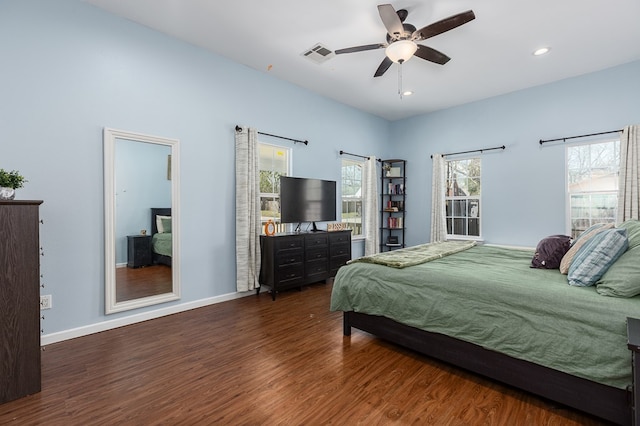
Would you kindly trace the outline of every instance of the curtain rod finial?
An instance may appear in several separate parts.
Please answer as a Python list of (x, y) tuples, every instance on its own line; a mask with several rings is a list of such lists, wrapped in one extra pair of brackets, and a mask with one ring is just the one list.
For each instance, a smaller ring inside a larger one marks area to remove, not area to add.
[(236, 125), (235, 128), (236, 132), (240, 132), (242, 131), (242, 127), (241, 127), (238, 125)]

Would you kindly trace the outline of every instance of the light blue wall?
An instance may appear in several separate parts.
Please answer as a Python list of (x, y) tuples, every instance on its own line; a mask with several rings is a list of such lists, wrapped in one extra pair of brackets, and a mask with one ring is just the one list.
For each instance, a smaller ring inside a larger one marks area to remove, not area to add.
[[(78, 0), (0, 1), (0, 51), (3, 59), (0, 68), (0, 168), (20, 170), (30, 182), (16, 195), (21, 199), (43, 199), (41, 227), (43, 294), (53, 294), (53, 309), (46, 311), (42, 326), (46, 335), (152, 310), (154, 307), (104, 316), (103, 159), (102, 128), (108, 127), (181, 140), (181, 265), (182, 299), (171, 304), (186, 303), (235, 292), (234, 125), (250, 125), (265, 132), (310, 140), (309, 146), (293, 145), (294, 174), (334, 180), (340, 180), (340, 150), (375, 155), (383, 150), (389, 137), (389, 123), (233, 62), (106, 13)], [(293, 144), (280, 140), (264, 140), (286, 146)]]
[(567, 232), (565, 220), (565, 146), (561, 143), (549, 143), (540, 147), (539, 140), (619, 129), (630, 124), (640, 124), (640, 60), (625, 65), (437, 112), (392, 123), (393, 147), (397, 157), (408, 159), (407, 206), (408, 243), (412, 245), (429, 241), (430, 230), (432, 154), (454, 152), (506, 145), (506, 150), (486, 152), (482, 156), (482, 194), (483, 234), (487, 243), (533, 246), (543, 237)]
[(430, 154), (506, 144), (507, 151), (483, 156), (483, 196), (484, 234), (488, 242), (534, 245), (541, 236), (564, 232), (564, 148), (558, 145), (539, 148), (538, 139), (620, 128), (627, 124), (640, 122), (640, 62), (439, 112), (392, 123), (351, 108), (106, 13), (78, 0), (0, 0), (0, 51), (4, 56), (0, 69), (0, 168), (20, 170), (30, 182), (18, 192), (18, 199), (43, 199), (41, 241), (46, 256), (42, 257), (43, 294), (53, 294), (53, 309), (47, 311), (42, 329), (49, 334), (153, 310), (149, 308), (108, 316), (104, 316), (103, 162), (102, 127), (109, 127), (181, 140), (181, 263), (182, 297), (175, 305), (235, 292), (234, 128), (236, 124), (310, 141), (307, 147), (264, 137), (264, 141), (293, 147), (293, 175), (340, 180), (340, 151), (408, 159), (408, 243), (413, 244), (428, 241), (431, 181)]

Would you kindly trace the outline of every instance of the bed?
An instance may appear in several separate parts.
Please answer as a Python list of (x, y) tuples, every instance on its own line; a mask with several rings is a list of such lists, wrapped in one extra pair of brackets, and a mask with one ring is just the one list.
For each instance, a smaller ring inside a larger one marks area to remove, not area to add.
[(353, 327), (430, 356), (619, 424), (640, 424), (634, 408), (637, 395), (632, 386), (639, 368), (633, 367), (640, 337), (640, 312), (640, 297), (607, 297), (598, 293), (595, 286), (587, 287), (568, 286), (567, 277), (555, 269), (530, 269), (534, 251), (492, 246), (473, 246), (422, 262), (411, 262), (401, 268), (361, 259), (342, 267), (335, 277), (330, 310), (343, 311), (344, 335), (349, 336)]
[(172, 265), (172, 244), (171, 221), (171, 208), (151, 208), (152, 252), (152, 258), (153, 264), (160, 264), (170, 266)]

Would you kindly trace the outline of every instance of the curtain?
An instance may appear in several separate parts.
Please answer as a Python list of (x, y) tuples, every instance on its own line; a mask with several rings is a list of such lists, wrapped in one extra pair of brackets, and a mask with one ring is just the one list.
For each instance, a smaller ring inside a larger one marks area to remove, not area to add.
[(444, 197), (445, 193), (445, 163), (444, 156), (440, 154), (433, 154), (433, 161), (432, 196), (431, 225), (431, 229), (430, 242), (439, 242), (446, 241), (446, 232), (445, 209)]
[(363, 208), (365, 240), (365, 249), (364, 254), (369, 255), (379, 252), (379, 226), (378, 189), (377, 184), (378, 180), (377, 173), (377, 161), (374, 156), (370, 156), (368, 160), (365, 160), (363, 168), (363, 198), (364, 204)]
[(257, 130), (250, 128), (236, 128), (235, 140), (236, 160), (236, 284), (238, 292), (250, 291), (259, 287), (260, 258), (260, 247), (261, 217), (259, 183), (259, 161), (257, 135)]
[(640, 154), (639, 150), (640, 140), (640, 125), (626, 126), (623, 130), (620, 140), (620, 160), (618, 202), (617, 223), (621, 223), (628, 219), (640, 219), (640, 199), (639, 195), (640, 177), (639, 173), (640, 165)]

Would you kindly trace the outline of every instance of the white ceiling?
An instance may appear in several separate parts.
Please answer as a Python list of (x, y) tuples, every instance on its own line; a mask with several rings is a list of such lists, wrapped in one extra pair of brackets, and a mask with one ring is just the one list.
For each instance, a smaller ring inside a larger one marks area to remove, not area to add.
[[(379, 17), (377, 6), (385, 1), (343, 0), (305, 1), (297, 0), (234, 0), (225, 2), (212, 0), (84, 0), (108, 11), (211, 51), (237, 62), (391, 121), (450, 107), (626, 63), (640, 59), (640, 0), (401, 0), (390, 3), (397, 9), (406, 9), (410, 13), (405, 21), (419, 28), (454, 14), (473, 9), (476, 19), (460, 27), (421, 42), (446, 54), (452, 58), (444, 67), (415, 57), (403, 64), (402, 75), (403, 87), (414, 91), (414, 95), (400, 99), (398, 92), (398, 65), (394, 64), (383, 77), (373, 78), (373, 74), (384, 57), (384, 49), (335, 56), (322, 64), (316, 64), (301, 54), (319, 42), (331, 50), (361, 45), (385, 42), (386, 30)], [(531, 53), (540, 46), (551, 46), (550, 54), (535, 58)]]

